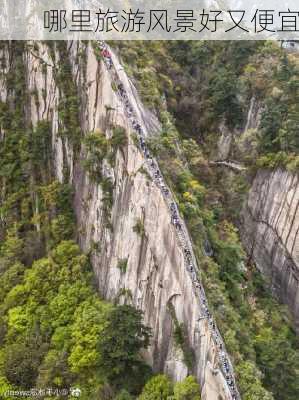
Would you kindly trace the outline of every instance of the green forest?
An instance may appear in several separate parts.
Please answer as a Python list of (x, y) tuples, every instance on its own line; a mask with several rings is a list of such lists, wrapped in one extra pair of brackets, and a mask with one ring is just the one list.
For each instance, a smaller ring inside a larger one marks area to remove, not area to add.
[[(299, 393), (299, 363), (298, 342), (288, 310), (273, 297), (266, 282), (244, 251), (238, 234), (238, 215), (251, 178), (258, 168), (274, 169), (279, 167), (297, 174), (299, 165), (299, 58), (287, 54), (273, 43), (262, 42), (111, 42), (137, 87), (145, 105), (158, 115), (162, 128), (161, 134), (148, 140), (148, 145), (157, 158), (166, 179), (175, 195), (192, 237), (201, 275), (212, 310), (233, 362), (242, 400), (297, 400)], [(150, 346), (152, 335), (151, 328), (143, 324), (143, 314), (131, 305), (108, 302), (99, 296), (89, 254), (82, 253), (78, 244), (78, 228), (73, 210), (74, 192), (65, 170), (64, 183), (55, 178), (51, 145), (52, 121), (39, 121), (35, 127), (28, 121), (25, 110), (32, 93), (28, 93), (24, 54), (28, 50), (25, 42), (2, 43), (2, 48), (9, 48), (8, 59), (1, 59), (1, 76), (7, 84), (7, 101), (0, 104), (0, 394), (10, 390), (29, 390), (36, 387), (61, 389), (72, 387), (81, 388), (83, 400), (200, 400), (200, 387), (192, 373), (192, 358), (185, 354), (191, 375), (177, 384), (164, 374), (155, 374), (142, 358), (142, 351)], [(117, 152), (127, 145), (126, 132), (118, 126), (114, 127), (112, 136), (108, 141), (92, 132), (84, 136), (80, 128), (79, 114), (80, 102), (64, 42), (46, 44), (53, 55), (56, 50), (61, 58), (55, 72), (55, 81), (63, 96), (58, 106), (60, 122), (60, 136), (73, 144), (76, 156), (84, 145), (89, 154), (81, 168), (103, 189), (106, 224), (109, 228), (114, 187), (99, 172), (104, 159), (113, 167)], [(247, 168), (247, 176), (227, 176), (209, 167), (208, 160), (214, 149), (219, 125), (223, 120), (231, 130), (240, 130), (244, 125), (250, 101), (253, 96), (263, 105), (259, 129), (248, 133), (246, 140), (252, 151), (242, 153), (242, 143), (233, 142), (233, 157)], [(184, 349), (183, 327), (177, 327), (175, 342)], [(204, 256), (203, 246), (207, 239), (212, 244), (213, 256)], [(134, 229), (142, 235), (142, 224), (137, 222)], [(120, 260), (119, 268), (126, 270), (126, 260)]]

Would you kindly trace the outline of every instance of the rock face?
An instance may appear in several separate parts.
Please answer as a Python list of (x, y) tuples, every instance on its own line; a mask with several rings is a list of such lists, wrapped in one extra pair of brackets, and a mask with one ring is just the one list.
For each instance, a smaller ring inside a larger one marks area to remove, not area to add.
[[(197, 321), (199, 314), (199, 305), (193, 289), (190, 277), (184, 267), (184, 257), (176, 236), (174, 227), (170, 223), (169, 211), (160, 191), (143, 170), (144, 158), (132, 141), (130, 127), (120, 100), (111, 89), (111, 80), (105, 68), (100, 68), (100, 77), (97, 92), (95, 88), (96, 81), (95, 73), (99, 68), (94, 56), (90, 50), (87, 65), (87, 70), (89, 93), (87, 94), (89, 115), (96, 115), (88, 129), (99, 129), (108, 135), (107, 122), (124, 126), (128, 133), (129, 143), (126, 149), (118, 152), (114, 170), (107, 167), (107, 174), (112, 177), (114, 184), (114, 200), (111, 212), (112, 218), (112, 227), (108, 229), (104, 227), (104, 217), (102, 207), (102, 195), (100, 187), (90, 183), (87, 176), (77, 164), (74, 169), (73, 179), (76, 189), (75, 206), (79, 225), (83, 233), (80, 239), (81, 245), (84, 250), (90, 249), (92, 243), (100, 243), (100, 250), (92, 253), (92, 261), (99, 286), (100, 293), (106, 298), (112, 300), (128, 301), (144, 311), (145, 323), (152, 327), (154, 334), (151, 347), (145, 356), (155, 371), (165, 371), (176, 380), (180, 380), (187, 376), (188, 372), (182, 351), (175, 343), (173, 336), (175, 324), (169, 308), (174, 310), (175, 318), (184, 324), (187, 335), (187, 342), (194, 355), (194, 363), (191, 369), (201, 383), (203, 399), (229, 399), (230, 395), (223, 376), (218, 367), (216, 359), (216, 349), (205, 320), (200, 327)], [(148, 134), (157, 129), (157, 121), (142, 106), (125, 74), (114, 57), (114, 63), (135, 110)], [(120, 260), (127, 260), (127, 271), (121, 271), (118, 265)], [(134, 228), (139, 220), (142, 224), (144, 232), (138, 233)], [(106, 105), (113, 109), (107, 118)]]
[(281, 170), (271, 171), (259, 171), (253, 183), (243, 211), (242, 232), (242, 238), (248, 253), (259, 269), (270, 281), (273, 291), (284, 303), (288, 305), (294, 317), (297, 331), (299, 331), (299, 219), (299, 180), (298, 175), (289, 173)]
[[(250, 258), (269, 281), (273, 292), (283, 303), (287, 304), (295, 320), (295, 328), (299, 333), (299, 205), (299, 180), (298, 175), (281, 170), (271, 171), (259, 171), (254, 179), (242, 212), (240, 224), (241, 239)], [(256, 98), (252, 97), (250, 103), (245, 126), (243, 132), (239, 134), (238, 147), (243, 140), (242, 146), (238, 148), (239, 152), (244, 155), (256, 152), (255, 145), (250, 145), (250, 134), (257, 130), (260, 123), (262, 111), (261, 105)], [(228, 159), (231, 149), (232, 135), (223, 123), (220, 127), (221, 135), (218, 144), (218, 160)], [(229, 167), (229, 162), (219, 161), (213, 164)], [(231, 169), (238, 173), (242, 172), (242, 168), (234, 168), (230, 165)]]
[[(203, 400), (228, 400), (232, 397), (218, 364), (215, 345), (206, 319), (198, 320), (200, 313), (199, 301), (194, 292), (191, 279), (184, 265), (184, 256), (170, 218), (168, 208), (160, 191), (143, 170), (144, 158), (135, 145), (123, 105), (113, 89), (113, 83), (104, 65), (98, 62), (91, 46), (78, 42), (68, 44), (68, 55), (80, 99), (80, 122), (83, 133), (99, 131), (110, 138), (113, 126), (118, 125), (124, 127), (128, 135), (128, 145), (117, 151), (114, 168), (104, 161), (102, 173), (113, 181), (113, 203), (111, 209), (111, 224), (107, 227), (101, 186), (91, 181), (81, 165), (87, 153), (83, 147), (79, 155), (75, 153), (71, 143), (68, 139), (59, 135), (61, 123), (58, 112), (59, 101), (64, 95), (55, 83), (55, 66), (58, 66), (59, 54), (49, 50), (47, 46), (40, 43), (24, 55), (28, 77), (27, 81), (28, 93), (34, 93), (25, 113), (34, 126), (39, 120), (48, 119), (52, 121), (52, 140), (55, 174), (60, 181), (69, 181), (75, 189), (74, 206), (77, 218), (80, 245), (84, 251), (91, 252), (91, 259), (100, 293), (105, 299), (130, 302), (144, 311), (145, 323), (153, 328), (153, 337), (151, 347), (144, 355), (155, 371), (164, 371), (179, 381), (192, 372), (201, 384)], [(144, 109), (130, 81), (114, 56), (116, 70), (129, 96), (135, 112), (148, 135), (158, 131), (159, 125), (154, 116)], [(194, 361), (187, 366), (183, 351), (175, 342), (173, 333), (177, 322), (183, 323), (186, 334), (186, 345), (193, 355)], [(1, 100), (6, 100), (5, 82), (1, 82)], [(126, 270), (119, 268), (119, 261), (126, 260)], [(135, 227), (138, 223), (142, 225), (142, 232)]]
[(252, 151), (252, 149), (248, 146), (243, 149), (240, 148), (240, 140), (244, 140), (249, 135), (258, 128), (260, 123), (262, 111), (262, 107), (259, 101), (253, 96), (250, 100), (248, 107), (248, 110), (246, 120), (242, 129), (238, 130), (231, 130), (227, 125), (225, 121), (222, 121), (219, 125), (219, 137), (215, 151), (212, 157), (215, 160), (222, 161), (230, 159), (232, 150), (232, 145), (235, 140), (238, 144), (238, 155), (245, 156), (247, 151)]

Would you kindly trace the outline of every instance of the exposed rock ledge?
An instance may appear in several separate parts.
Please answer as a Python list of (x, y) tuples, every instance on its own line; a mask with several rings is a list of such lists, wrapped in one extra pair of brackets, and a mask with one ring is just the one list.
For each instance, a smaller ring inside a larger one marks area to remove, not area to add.
[(243, 211), (242, 232), (242, 238), (248, 253), (261, 271), (268, 277), (274, 292), (284, 303), (288, 305), (294, 317), (297, 331), (299, 331), (299, 217), (299, 182), (298, 175), (289, 173), (281, 170), (271, 171), (260, 171), (255, 178)]

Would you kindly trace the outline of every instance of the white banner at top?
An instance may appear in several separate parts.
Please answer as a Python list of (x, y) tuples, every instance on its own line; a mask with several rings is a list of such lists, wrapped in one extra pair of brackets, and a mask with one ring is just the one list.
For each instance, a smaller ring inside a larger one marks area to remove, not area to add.
[(162, 1), (152, 0), (128, 0), (124, 1), (112, 0), (0, 0), (0, 40), (90, 40), (94, 39), (111, 40), (262, 40), (266, 39), (292, 41), (297, 45), (294, 41), (299, 40), (299, 0), (166, 0)]

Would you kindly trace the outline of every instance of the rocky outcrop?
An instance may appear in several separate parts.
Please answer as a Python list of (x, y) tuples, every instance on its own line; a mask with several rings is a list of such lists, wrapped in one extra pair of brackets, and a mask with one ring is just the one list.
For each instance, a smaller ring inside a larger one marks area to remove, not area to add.
[(250, 129), (257, 129), (259, 125), (261, 117), (261, 113), (262, 111), (261, 106), (258, 100), (253, 96), (250, 101), (250, 103), (247, 115), (245, 129), (244, 127), (244, 132), (248, 131)]
[[(296, 329), (299, 333), (299, 238), (298, 234), (299, 228), (299, 198), (298, 175), (280, 170), (274, 171), (259, 171), (253, 181), (242, 212), (240, 224), (240, 229), (242, 241), (250, 259), (267, 278), (275, 296), (288, 306), (294, 317)], [(258, 157), (257, 147), (258, 139), (257, 134), (262, 112), (262, 106), (256, 97), (251, 97), (244, 130), (235, 136), (236, 144), (236, 153), (241, 160), (251, 157), (251, 162)], [(233, 135), (221, 124), (220, 129), (222, 135), (218, 144), (219, 161), (213, 161), (209, 164), (229, 168), (237, 174), (247, 169), (241, 165), (223, 158), (230, 154), (231, 141), (229, 139)]]
[[(112, 225), (109, 229), (104, 227), (104, 218), (102, 206), (102, 195), (100, 187), (90, 183), (87, 176), (79, 166), (75, 167), (73, 179), (76, 187), (76, 210), (79, 224), (83, 233), (80, 240), (83, 249), (89, 250), (93, 243), (99, 243), (100, 248), (91, 256), (99, 287), (100, 292), (106, 299), (132, 302), (135, 306), (143, 310), (145, 321), (153, 330), (152, 348), (144, 355), (156, 371), (165, 371), (176, 380), (181, 380), (190, 372), (194, 373), (202, 385), (202, 399), (230, 398), (230, 394), (216, 358), (217, 353), (215, 344), (211, 336), (206, 320), (198, 321), (200, 310), (198, 298), (195, 294), (190, 277), (184, 266), (184, 256), (176, 235), (175, 229), (170, 222), (169, 210), (160, 191), (145, 171), (143, 156), (133, 142), (131, 129), (122, 104), (111, 88), (112, 83), (106, 69), (102, 67), (97, 96), (92, 96), (93, 84), (87, 84), (91, 93), (87, 95), (89, 107), (98, 113), (94, 128), (110, 134), (106, 123), (124, 126), (128, 133), (129, 144), (125, 150), (118, 152), (114, 169), (106, 170), (114, 183), (114, 199), (111, 212), (112, 218)], [(129, 96), (132, 105), (147, 134), (154, 132), (158, 122), (142, 106), (130, 82), (114, 56), (114, 62), (120, 78)], [(186, 334), (186, 344), (194, 356), (193, 366), (187, 367), (182, 350), (174, 341), (175, 320), (183, 324)], [(88, 58), (87, 76), (91, 77), (94, 72), (99, 67), (91, 51)], [(126, 260), (126, 271), (122, 270), (118, 267), (120, 260)], [(135, 228), (138, 222), (142, 224), (142, 233)], [(112, 109), (108, 117), (105, 105)], [(174, 311), (174, 316), (170, 311), (170, 306)], [(97, 81), (91, 78), (90, 82)]]
[(220, 135), (217, 145), (217, 150), (215, 155), (214, 158), (218, 160), (224, 160), (228, 158), (230, 153), (234, 135), (224, 122), (223, 120), (219, 127), (219, 131)]
[(253, 182), (248, 198), (243, 210), (242, 233), (242, 238), (248, 253), (259, 269), (268, 279), (274, 292), (284, 303), (288, 305), (294, 317), (297, 331), (299, 331), (299, 212), (299, 182), (298, 175), (279, 170), (275, 171), (259, 171)]
[(214, 153), (212, 153), (212, 160), (224, 161), (237, 156), (239, 160), (246, 157), (250, 154), (256, 151), (256, 140), (255, 138), (258, 127), (260, 123), (262, 111), (262, 107), (259, 100), (254, 95), (250, 100), (247, 113), (246, 120), (242, 129), (230, 129), (224, 120), (219, 125), (219, 138)]
[[(67, 56), (70, 61), (74, 79), (80, 98), (80, 125), (84, 133), (97, 131), (111, 138), (113, 127), (117, 125), (124, 127), (127, 133), (128, 145), (117, 151), (114, 166), (105, 161), (101, 172), (113, 182), (113, 202), (110, 210), (111, 220), (109, 225), (103, 202), (104, 194), (100, 185), (93, 182), (82, 166), (87, 153), (83, 147), (78, 155), (74, 151), (71, 140), (59, 134), (62, 123), (59, 117), (58, 107), (60, 99), (64, 96), (55, 79), (55, 68), (58, 68), (59, 54), (40, 43), (24, 55), (27, 72), (28, 93), (33, 93), (25, 111), (34, 126), (40, 119), (52, 120), (52, 142), (55, 174), (60, 181), (69, 181), (75, 189), (74, 207), (76, 212), (79, 235), (78, 239), (82, 249), (90, 254), (100, 294), (108, 300), (130, 302), (144, 311), (145, 323), (153, 328), (153, 337), (150, 349), (144, 355), (155, 371), (165, 371), (176, 380), (181, 380), (189, 373), (193, 373), (201, 384), (203, 400), (230, 400), (231, 395), (218, 361), (216, 345), (209, 328), (207, 319), (198, 320), (201, 315), (199, 300), (195, 293), (190, 275), (185, 267), (184, 258), (174, 227), (170, 222), (169, 210), (160, 190), (149, 177), (144, 166), (144, 158), (134, 143), (131, 128), (122, 103), (116, 94), (113, 82), (103, 63), (98, 62), (91, 46), (78, 42), (68, 44)], [(130, 98), (131, 103), (146, 134), (150, 135), (158, 131), (159, 125), (154, 116), (144, 109), (131, 83), (114, 55), (114, 63), (118, 74)], [(186, 335), (185, 351), (175, 342), (174, 331), (177, 323), (181, 323)], [(186, 347), (192, 356), (186, 363)], [(125, 268), (119, 268), (121, 260)]]

